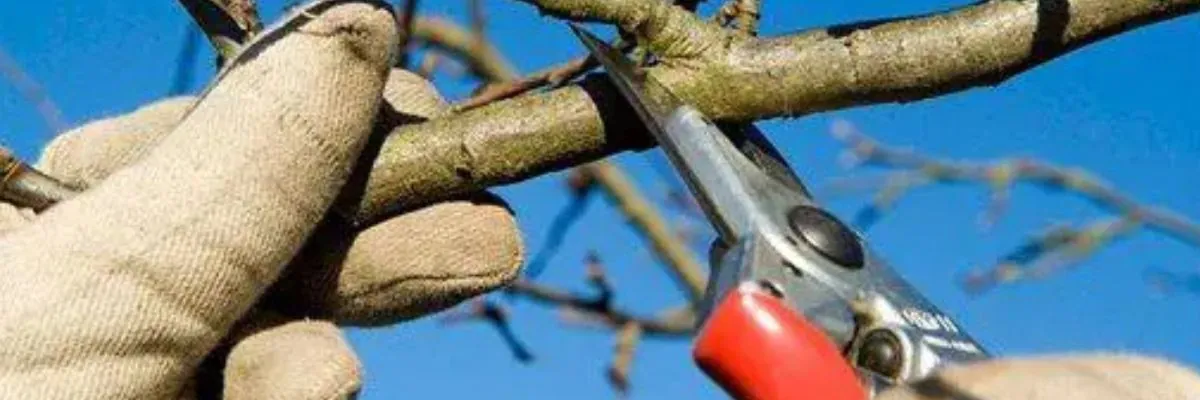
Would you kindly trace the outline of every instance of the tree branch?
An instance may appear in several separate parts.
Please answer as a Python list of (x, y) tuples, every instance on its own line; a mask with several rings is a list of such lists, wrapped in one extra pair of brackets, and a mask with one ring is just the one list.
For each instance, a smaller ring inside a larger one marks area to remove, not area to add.
[(0, 47), (0, 77), (10, 82), (26, 100), (34, 106), (52, 136), (67, 130), (69, 126), (63, 117), (62, 112), (38, 82), (25, 73), (18, 62), (10, 56), (4, 49)]
[(677, 337), (682, 336), (691, 336), (694, 327), (684, 319), (652, 318), (640, 317), (614, 307), (609, 307), (602, 309), (596, 306), (596, 302), (592, 298), (579, 296), (561, 290), (524, 280), (519, 280), (510, 285), (506, 290), (546, 304), (557, 306), (582, 314), (611, 328), (617, 329), (631, 323), (637, 324), (646, 335)]
[(597, 63), (589, 56), (581, 56), (560, 65), (554, 66), (519, 79), (514, 80), (488, 83), (480, 87), (473, 96), (459, 103), (454, 106), (455, 112), (461, 112), (489, 104), (493, 102), (510, 98), (544, 86), (556, 86), (562, 83), (576, 78), (587, 70), (595, 67)]
[(441, 18), (418, 16), (412, 20), (412, 33), (414, 42), (422, 42), (437, 47), (446, 53), (466, 62), (467, 67), (471, 73), (486, 81), (503, 81), (515, 79), (519, 76), (513, 67), (501, 55), (497, 50), (486, 41), (479, 39), (477, 33)]
[[(582, 19), (619, 20), (640, 30), (639, 40), (665, 59), (649, 73), (714, 118), (725, 120), (747, 120), (802, 114), (872, 103), (916, 100), (1001, 81), (1062, 54), (1117, 33), (1198, 10), (1200, 0), (1092, 0), (992, 1), (944, 14), (897, 21), (828, 28), (778, 38), (756, 39), (727, 32), (699, 21), (682, 9), (655, 6), (658, 2), (633, 1), (545, 0), (537, 3), (561, 6), (547, 12)], [(360, 216), (377, 216), (387, 209), (422, 204), (494, 185), (509, 183), (649, 144), (633, 113), (603, 78), (591, 78), (573, 86), (542, 93), (532, 93), (429, 122), (394, 129), (373, 171)]]
[(987, 186), (992, 193), (987, 223), (996, 218), (1006, 202), (1012, 185), (1025, 182), (1078, 195), (1100, 208), (1114, 214), (1115, 218), (1096, 221), (1082, 228), (1055, 227), (1033, 238), (1001, 259), (995, 266), (968, 274), (963, 281), (968, 290), (977, 292), (1005, 283), (1026, 279), (1043, 277), (1092, 255), (1099, 249), (1142, 228), (1158, 232), (1200, 249), (1200, 224), (1183, 216), (1162, 208), (1143, 205), (1105, 182), (1079, 169), (1070, 169), (1026, 159), (1006, 159), (993, 162), (971, 163), (942, 160), (886, 146), (860, 133), (847, 123), (840, 122), (834, 125), (833, 134), (847, 145), (851, 161), (856, 163), (902, 170), (878, 183), (879, 190), (871, 205), (858, 215), (860, 225), (880, 218), (896, 200), (913, 189), (934, 184), (961, 183), (979, 183)]
[(640, 341), (642, 333), (642, 327), (636, 323), (625, 323), (618, 331), (612, 361), (607, 370), (607, 374), (610, 384), (622, 395), (627, 395), (630, 387), (630, 372), (636, 348)]
[(1200, 224), (1170, 210), (1143, 205), (1115, 188), (1110, 184), (1080, 169), (1070, 169), (1028, 159), (1010, 159), (979, 163), (956, 162), (933, 158), (883, 145), (843, 124), (835, 128), (835, 135), (844, 142), (858, 161), (866, 164), (911, 171), (920, 175), (923, 184), (946, 183), (983, 183), (995, 192), (1006, 193), (1013, 184), (1024, 181), (1052, 189), (1063, 190), (1080, 196), (1096, 206), (1117, 215), (1125, 216), (1161, 233), (1192, 246), (1200, 247)]
[(399, 54), (396, 63), (399, 68), (409, 68), (410, 51), (409, 46), (413, 38), (414, 26), (418, 4), (418, 0), (405, 0), (403, 4), (403, 8), (396, 11), (398, 19), (398, 26), (400, 27), (398, 45)]
[(599, 161), (579, 167), (580, 171), (588, 175), (629, 220), (639, 233), (643, 234), (674, 279), (682, 288), (690, 302), (697, 305), (702, 300), (706, 286), (704, 270), (692, 251), (680, 240), (669, 224), (645, 198), (622, 171), (608, 161)]

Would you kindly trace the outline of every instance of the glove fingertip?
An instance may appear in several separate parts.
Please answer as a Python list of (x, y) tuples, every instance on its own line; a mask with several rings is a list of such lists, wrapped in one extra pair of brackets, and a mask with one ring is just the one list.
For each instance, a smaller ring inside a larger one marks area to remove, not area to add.
[(384, 91), (384, 97), (398, 112), (425, 118), (434, 118), (442, 115), (449, 109), (446, 101), (428, 80), (410, 71), (402, 69), (391, 69)]
[(35, 167), (73, 187), (90, 187), (106, 177), (116, 170), (134, 162), (161, 137), (166, 135), (183, 117), (196, 100), (192, 97), (176, 97), (162, 100), (143, 106), (128, 114), (93, 121), (57, 136), (46, 145)]
[(361, 364), (336, 326), (326, 321), (301, 320), (291, 322), (265, 329), (245, 337), (235, 345), (229, 355), (225, 370), (224, 399), (334, 399), (349, 398), (360, 390), (362, 383), (362, 369)]

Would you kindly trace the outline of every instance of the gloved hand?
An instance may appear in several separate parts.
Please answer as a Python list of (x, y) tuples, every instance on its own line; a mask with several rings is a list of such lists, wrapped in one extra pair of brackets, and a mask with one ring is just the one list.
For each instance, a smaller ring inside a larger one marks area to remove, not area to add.
[(86, 192), (37, 215), (0, 203), (0, 343), (0, 398), (163, 398), (223, 395), (227, 398), (324, 399), (350, 397), (361, 386), (360, 366), (334, 324), (383, 325), (430, 313), (496, 287), (514, 278), (521, 263), (521, 244), (510, 212), (496, 197), (483, 193), (398, 214), (369, 225), (351, 226), (328, 223), (327, 212), (343, 190), (376, 122), (397, 123), (433, 116), (445, 106), (426, 81), (388, 68), (395, 43), (394, 19), (383, 2), (361, 0), (323, 10), (269, 43), (258, 43), (200, 99), (173, 99), (147, 106), (129, 115), (89, 124), (60, 137), (47, 147), (38, 167)]
[(1191, 400), (1200, 399), (1200, 376), (1187, 368), (1162, 360), (1130, 355), (1079, 355), (1050, 358), (1008, 359), (951, 368), (925, 380), (884, 392), (876, 400)]

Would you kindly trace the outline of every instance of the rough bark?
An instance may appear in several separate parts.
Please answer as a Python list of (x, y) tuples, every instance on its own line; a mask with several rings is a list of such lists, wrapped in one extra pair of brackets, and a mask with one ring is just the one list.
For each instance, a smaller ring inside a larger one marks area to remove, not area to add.
[[(995, 0), (935, 15), (826, 28), (772, 38), (756, 39), (700, 20), (683, 9), (659, 2), (632, 0), (528, 0), (549, 14), (570, 19), (614, 21), (663, 59), (650, 73), (678, 95), (719, 121), (748, 121), (784, 116), (797, 116), (860, 105), (919, 100), (979, 86), (993, 85), (1047, 61), (1098, 40), (1151, 23), (1168, 20), (1200, 9), (1200, 0)], [(577, 85), (513, 98), (436, 120), (393, 129), (375, 166), (359, 217), (376, 217), (388, 209), (417, 205), (490, 186), (509, 183), (648, 144), (635, 118), (603, 78), (592, 76)]]

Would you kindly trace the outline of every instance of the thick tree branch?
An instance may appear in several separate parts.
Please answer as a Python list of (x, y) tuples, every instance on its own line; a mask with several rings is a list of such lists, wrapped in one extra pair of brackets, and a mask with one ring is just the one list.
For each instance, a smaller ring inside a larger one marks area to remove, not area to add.
[[(942, 14), (908, 20), (815, 30), (800, 34), (761, 40), (726, 32), (697, 20), (683, 9), (648, 7), (659, 2), (622, 1), (544, 1), (564, 7), (550, 12), (582, 19), (622, 20), (623, 26), (637, 28), (641, 42), (665, 57), (650, 73), (713, 117), (725, 120), (748, 120), (802, 114), (864, 104), (922, 99), (976, 86), (994, 84), (1062, 54), (1117, 33), (1198, 10), (1200, 0), (1091, 0), (993, 1)], [(420, 204), (498, 184), (510, 183), (647, 144), (636, 119), (605, 80), (593, 78), (575, 86), (517, 97), (449, 117), (394, 129), (376, 165), (360, 216), (377, 216), (389, 209)]]

